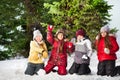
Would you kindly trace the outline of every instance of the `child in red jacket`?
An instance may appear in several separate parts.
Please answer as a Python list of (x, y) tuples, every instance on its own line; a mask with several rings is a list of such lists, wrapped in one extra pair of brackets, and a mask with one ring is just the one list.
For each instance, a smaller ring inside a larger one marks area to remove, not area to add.
[(113, 71), (115, 67), (115, 61), (117, 58), (115, 53), (119, 50), (119, 48), (118, 44), (116, 40), (116, 38), (113, 34), (109, 34), (109, 27), (107, 26), (105, 26), (100, 29), (100, 33), (96, 38), (96, 43), (97, 51), (98, 61), (99, 59), (98, 68), (97, 75), (102, 75), (103, 76), (104, 75), (111, 76)]
[(66, 66), (67, 68), (67, 51), (72, 51), (73, 49), (73, 44), (72, 43), (68, 41), (64, 41), (65, 37), (65, 34), (63, 30), (61, 29), (56, 32), (55, 36), (52, 35), (53, 26), (52, 25), (48, 25), (47, 40), (52, 46), (51, 54), (47, 64), (44, 69), (45, 69), (46, 73), (47, 74), (51, 72), (56, 65), (58, 68), (58, 74), (61, 75), (66, 75), (67, 73)]

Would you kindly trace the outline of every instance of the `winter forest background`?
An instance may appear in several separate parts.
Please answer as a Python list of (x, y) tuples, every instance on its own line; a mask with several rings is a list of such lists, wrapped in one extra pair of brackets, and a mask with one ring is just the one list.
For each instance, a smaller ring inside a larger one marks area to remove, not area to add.
[[(40, 30), (43, 35), (44, 39), (46, 39), (47, 25), (50, 24), (54, 25), (55, 26), (54, 33), (55, 33), (57, 29), (62, 28), (64, 29), (66, 33), (66, 37), (70, 39), (73, 37), (75, 37), (75, 32), (80, 28), (84, 28), (92, 41), (94, 42), (95, 38), (98, 33), (100, 28), (105, 25), (109, 23), (111, 14), (109, 12), (112, 8), (113, 5), (107, 3), (107, 1), (101, 0), (18, 0), (20, 1), (16, 0), (15, 1), (11, 0), (9, 1), (5, 0), (1, 0), (0, 3), (1, 7), (0, 5), (0, 26), (1, 30), (0, 35), (0, 40), (1, 38), (0, 45), (1, 49), (0, 50), (0, 60), (3, 60), (13, 58), (17, 56), (17, 55), (21, 55), (27, 58), (28, 57), (29, 49), (29, 44), (31, 39), (32, 41), (32, 35), (33, 30), (38, 29)], [(113, 24), (111, 31), (111, 33), (117, 32), (118, 30), (116, 25), (114, 26)], [(45, 40), (47, 44), (48, 48), (49, 51), (51, 47), (48, 42)], [(94, 49), (94, 44), (93, 47)]]
[[(27, 43), (24, 41), (28, 39), (24, 39), (27, 35), (21, 34), (22, 32), (24, 33), (24, 31), (22, 27), (18, 25), (19, 23), (19, 20), (20, 16), (17, 16), (18, 21), (14, 23), (14, 20), (12, 18), (7, 21), (7, 20), (2, 21), (0, 22), (0, 26), (1, 30), (0, 35), (1, 42), (0, 43), (0, 59), (1, 57), (0, 66), (0, 80), (47, 80), (45, 79), (50, 80), (120, 80), (120, 76), (119, 75), (114, 77), (100, 76), (96, 75), (97, 67), (97, 59), (96, 52), (94, 52), (91, 58), (90, 69), (91, 67), (92, 73), (89, 75), (85, 75), (79, 76), (75, 74), (71, 75), (69, 74), (65, 76), (61, 76), (56, 73), (51, 72), (50, 74), (46, 75), (45, 76), (44, 71), (41, 70), (40, 69), (38, 77), (37, 75), (32, 76), (24, 75), (24, 72), (26, 68), (27, 64), (27, 57), (20, 56), (22, 55), (18, 53), (17, 52), (14, 56), (14, 49), (18, 49), (23, 50), (22, 52), (24, 53), (24, 50), (22, 49), (27, 47), (21, 47), (22, 46)], [(120, 43), (120, 24), (120, 4), (119, 6), (120, 0), (104, 0), (107, 1), (109, 5), (113, 5), (112, 9), (109, 10), (109, 12), (112, 16), (110, 17), (111, 21), (108, 21), (110, 28), (114, 28), (115, 27), (119, 30), (116, 35), (117, 35), (117, 40), (120, 46)], [(11, 42), (10, 43), (11, 39), (7, 39), (7, 42), (5, 38), (7, 37), (10, 36), (10, 38), (15, 38), (15, 37), (20, 40), (19, 42), (15, 43)], [(67, 68), (68, 70), (73, 61), (73, 56), (75, 55), (71, 55), (71, 57), (68, 57), (68, 64)], [(118, 57), (116, 65), (120, 65), (120, 49), (117, 53), (117, 57)], [(43, 28), (41, 29), (43, 30), (47, 28), (45, 26), (48, 24), (43, 24), (41, 25), (45, 27)], [(10, 46), (14, 47), (15, 48), (8, 51), (7, 51)], [(0, 3), (1, 4), (8, 0), (1, 0)], [(18, 26), (16, 32), (15, 30), (14, 26)], [(21, 21), (24, 21), (25, 20), (20, 20), (21, 22), (20, 23), (22, 24), (25, 23)], [(5, 35), (4, 39), (1, 37), (1, 33), (4, 37)], [(15, 34), (19, 34), (21, 35), (17, 36), (13, 35)], [(0, 15), (0, 19), (1, 21), (4, 17), (4, 15), (2, 19)], [(11, 23), (13, 25), (11, 29), (10, 27)], [(99, 30), (99, 29), (101, 25), (99, 25), (97, 30)], [(52, 22), (47, 22), (45, 23), (49, 23), (53, 24)], [(90, 35), (94, 38), (95, 35)], [(6, 59), (2, 57), (1, 56), (1, 55), (5, 57), (6, 57)], [(8, 57), (12, 55), (13, 55), (12, 57), (8, 58)], [(4, 18), (8, 19), (8, 16)], [(101, 0), (95, 0), (98, 1), (103, 1)], [(4, 25), (3, 25), (3, 23), (6, 24), (8, 25)], [(47, 17), (48, 14), (44, 16)], [(21, 32), (18, 30), (23, 30)], [(7, 54), (10, 53), (13, 52), (12, 54)], [(37, 1), (41, 1), (39, 0), (34, 0)], [(19, 38), (22, 37), (23, 39), (21, 39)], [(6, 46), (9, 46), (7, 49)], [(32, 36), (32, 34), (28, 34), (30, 35)], [(19, 43), (21, 43), (21, 45), (20, 44), (16, 44)], [(16, 47), (17, 46), (19, 46), (21, 46), (20, 47)], [(58, 23), (53, 23), (55, 24), (58, 25), (56, 24)], [(51, 0), (47, 0), (49, 1), (51, 1)], [(75, 31), (77, 29), (76, 27)], [(28, 37), (29, 39), (31, 38), (29, 37)], [(5, 46), (2, 45), (5, 44)], [(12, 14), (15, 15), (17, 14)], [(13, 20), (13, 23), (10, 22), (12, 22)], [(61, 26), (62, 28), (62, 23)], [(11, 33), (6, 33), (9, 32)], [(23, 0), (19, 0), (21, 1)], [(29, 1), (31, 0), (27, 0)], [(13, 5), (12, 7), (14, 7)], [(1, 11), (0, 13), (2, 13)], [(35, 18), (34, 20), (36, 20)], [(5, 27), (7, 26), (7, 28)], [(82, 27), (81, 25), (80, 27)], [(67, 29), (69, 29), (68, 27)], [(28, 42), (27, 44), (29, 44)], [(15, 44), (16, 46), (14, 46)], [(56, 67), (55, 69), (57, 69)], [(54, 1), (56, 0), (53, 0)], [(1, 8), (0, 9), (2, 10)], [(74, 33), (74, 30), (73, 31)], [(8, 35), (9, 34), (11, 35)], [(13, 44), (10, 44), (11, 43)], [(47, 63), (47, 60), (46, 61)]]

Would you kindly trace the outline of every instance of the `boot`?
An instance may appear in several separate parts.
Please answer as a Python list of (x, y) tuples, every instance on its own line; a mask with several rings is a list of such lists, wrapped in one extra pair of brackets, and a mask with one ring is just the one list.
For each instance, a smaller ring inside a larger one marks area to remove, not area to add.
[(120, 66), (115, 67), (117, 68), (117, 72), (119, 76), (120, 74)]
[(116, 76), (118, 73), (118, 67), (115, 67), (111, 73), (111, 77)]
[(88, 66), (87, 73), (88, 74), (92, 73), (91, 72), (90, 68)]

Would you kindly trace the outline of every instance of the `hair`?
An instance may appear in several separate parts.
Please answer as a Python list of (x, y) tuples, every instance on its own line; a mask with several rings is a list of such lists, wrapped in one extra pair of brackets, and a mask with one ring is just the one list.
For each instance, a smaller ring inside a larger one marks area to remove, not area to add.
[(61, 42), (63, 43), (61, 43), (59, 48), (59, 52), (62, 52), (63, 51), (63, 47), (64, 41)]
[(56, 33), (55, 36), (55, 40), (58, 41), (59, 41), (58, 36), (59, 33), (62, 33), (63, 35), (63, 39), (61, 40), (61, 44), (60, 44), (58, 49), (57, 52), (60, 53), (63, 51), (63, 48), (65, 36), (64, 31), (63, 29), (59, 29)]
[[(109, 38), (109, 34), (110, 33), (106, 32), (107, 33), (104, 39), (105, 45), (106, 48), (110, 48), (111, 43), (110, 42)], [(98, 43), (99, 45), (100, 40), (102, 36), (101, 37), (101, 33), (99, 33), (98, 36), (99, 37), (98, 39)]]

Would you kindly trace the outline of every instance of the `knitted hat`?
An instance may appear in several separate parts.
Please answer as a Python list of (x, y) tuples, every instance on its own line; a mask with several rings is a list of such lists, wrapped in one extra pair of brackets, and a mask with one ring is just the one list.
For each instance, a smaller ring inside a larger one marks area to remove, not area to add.
[(79, 29), (76, 33), (76, 37), (79, 35), (85, 36), (86, 34), (85, 30), (81, 29)]
[(64, 30), (62, 29), (58, 29), (55, 35), (57, 38), (57, 36), (59, 33), (63, 33), (64, 36)]
[(103, 26), (102, 28), (101, 26), (100, 32), (105, 32), (103, 31), (108, 32), (110, 31), (109, 26)]
[(33, 33), (33, 40), (34, 40), (36, 36), (40, 36), (42, 39), (43, 37), (40, 31), (39, 30), (35, 30)]

